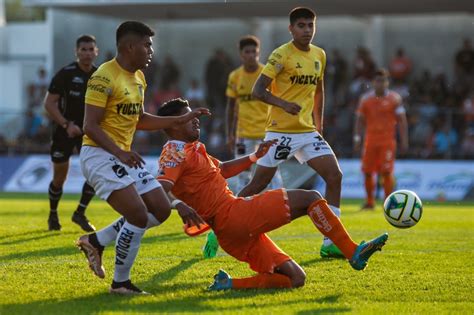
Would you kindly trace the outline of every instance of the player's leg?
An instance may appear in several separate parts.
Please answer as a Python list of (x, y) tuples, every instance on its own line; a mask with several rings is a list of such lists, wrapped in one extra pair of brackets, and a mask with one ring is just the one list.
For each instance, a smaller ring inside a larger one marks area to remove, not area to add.
[(259, 193), (265, 189), (271, 181), (274, 175), (277, 170), (277, 167), (268, 167), (257, 164), (255, 172), (250, 181), (238, 194), (239, 197), (245, 197), (254, 195)]
[[(91, 232), (95, 231), (95, 227), (91, 224), (85, 215), (85, 211), (92, 198), (94, 197), (95, 193), (94, 188), (85, 181), (83, 185), (80, 200), (75, 212), (73, 213), (72, 217), (72, 221), (80, 226), (83, 230), (87, 232)], [(78, 137), (74, 139), (74, 147), (80, 152), (82, 141), (82, 137)]]
[(374, 252), (381, 249), (389, 237), (386, 233), (368, 242), (362, 242), (359, 246), (354, 242), (339, 219), (330, 208), (325, 200), (321, 197), (319, 193), (315, 191), (297, 190), (288, 190), (288, 201), (290, 209), (291, 219), (292, 220), (305, 215), (309, 216), (318, 230), (324, 235), (331, 239), (349, 261), (352, 267), (357, 270), (361, 270), (365, 268), (368, 260)]
[(112, 207), (125, 218), (125, 222), (118, 233), (115, 249), (115, 268), (113, 280), (110, 290), (111, 293), (126, 294), (145, 293), (133, 285), (130, 280), (130, 272), (139, 250), (141, 240), (145, 232), (148, 220), (147, 209), (145, 204), (133, 184), (122, 189), (113, 191), (107, 200)]
[(85, 211), (89, 203), (94, 196), (95, 192), (92, 186), (91, 186), (85, 181), (82, 188), (82, 192), (80, 200), (76, 210), (73, 214), (71, 219), (75, 223), (79, 225), (84, 231), (88, 232), (92, 232), (96, 230), (94, 226), (89, 221), (85, 215)]
[(60, 230), (61, 228), (59, 221), (57, 210), (59, 202), (62, 196), (63, 190), (63, 185), (66, 179), (69, 167), (69, 162), (67, 159), (66, 161), (56, 162), (53, 161), (53, 178), (49, 185), (48, 192), (49, 201), (50, 207), (50, 211), (48, 221), (48, 226), (49, 230)]
[(364, 183), (366, 194), (366, 202), (362, 205), (361, 210), (373, 210), (375, 207), (375, 189), (376, 185), (374, 176), (378, 166), (377, 163), (377, 149), (375, 146), (365, 144), (362, 156), (362, 172), (364, 176)]
[(395, 180), (393, 172), (396, 153), (396, 142), (391, 142), (393, 143), (388, 143), (384, 146), (383, 151), (383, 162), (381, 165), (381, 172), (383, 180), (383, 184), (385, 196), (385, 198), (394, 190)]
[(239, 192), (238, 197), (244, 197), (251, 196), (261, 192), (269, 185), (277, 170), (277, 166), (294, 154), (296, 148), (292, 143), (292, 137), (286, 134), (267, 132), (265, 138), (265, 140), (279, 139), (279, 144), (271, 147), (265, 156), (258, 160), (255, 171), (248, 185), (247, 185)]
[[(326, 190), (325, 197), (331, 209), (338, 218), (341, 214), (340, 205), (342, 178), (342, 174), (336, 157), (329, 145), (319, 133), (315, 132), (314, 133), (304, 134), (299, 136), (304, 144), (296, 153), (295, 157), (302, 163), (306, 162), (312, 169), (322, 177), (326, 184)], [(326, 258), (332, 257), (335, 258), (343, 258), (344, 256), (328, 237), (324, 237), (320, 252), (321, 257)]]
[(232, 278), (226, 271), (221, 270), (214, 276), (214, 282), (208, 289), (213, 290), (236, 289), (258, 289), (281, 288), (287, 288), (298, 287), (304, 285), (305, 277), (304, 271), (265, 234), (239, 237), (237, 234), (224, 232), (224, 235), (220, 234), (220, 240), (222, 241), (223, 247), (229, 254), (240, 260), (248, 263), (251, 269), (257, 272), (255, 275), (243, 278)]

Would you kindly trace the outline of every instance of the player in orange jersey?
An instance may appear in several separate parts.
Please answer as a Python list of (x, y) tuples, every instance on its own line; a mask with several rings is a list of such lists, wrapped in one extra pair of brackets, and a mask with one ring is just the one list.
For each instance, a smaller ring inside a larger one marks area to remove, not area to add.
[[(164, 130), (170, 139), (164, 146), (160, 159), (160, 168), (158, 179), (166, 192), (172, 192), (172, 206), (189, 207), (189, 215), (195, 211), (214, 231), (222, 248), (229, 254), (240, 261), (247, 262), (257, 274), (249, 278), (233, 279), (224, 271), (220, 270), (209, 290), (257, 288), (287, 288), (304, 286), (305, 274), (302, 268), (276, 245), (265, 233), (276, 229), (302, 216), (308, 215), (321, 233), (330, 238), (343, 253), (355, 270), (364, 269), (370, 256), (384, 245), (389, 235), (385, 234), (373, 240), (359, 245), (354, 243), (341, 222), (318, 192), (298, 189), (292, 190), (280, 189), (270, 190), (258, 195), (243, 198), (234, 196), (227, 186), (226, 178), (235, 176), (248, 168), (267, 153), (272, 146), (277, 143), (277, 139), (263, 141), (254, 153), (226, 162), (221, 162), (207, 154), (205, 146), (200, 141), (199, 118), (182, 125), (176, 125)], [(164, 104), (157, 113), (161, 116), (176, 116), (185, 114), (191, 111), (188, 102), (181, 99), (174, 99)]]
[(373, 89), (362, 96), (360, 102), (356, 115), (354, 138), (354, 147), (356, 152), (360, 150), (362, 139), (362, 132), (365, 127), (364, 146), (362, 157), (362, 171), (365, 177), (365, 186), (367, 194), (367, 200), (361, 209), (374, 209), (375, 205), (374, 191), (375, 185), (374, 174), (377, 173), (383, 177), (385, 197), (393, 191), (394, 185), (394, 179), (393, 172), (396, 153), (396, 126), (398, 125), (402, 154), (408, 149), (408, 139), (407, 122), (404, 108), (402, 104), (400, 95), (388, 89), (389, 83), (389, 77), (388, 73), (385, 69), (381, 69), (376, 72), (373, 84)]

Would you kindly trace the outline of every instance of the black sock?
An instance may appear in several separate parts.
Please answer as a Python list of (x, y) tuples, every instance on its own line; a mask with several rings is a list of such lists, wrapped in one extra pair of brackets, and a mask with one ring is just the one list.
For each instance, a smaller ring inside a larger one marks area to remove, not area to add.
[(89, 203), (95, 194), (95, 192), (93, 188), (86, 182), (85, 182), (82, 189), (82, 194), (80, 199), (79, 204), (76, 210), (76, 212), (80, 214), (84, 214), (87, 207)]
[(53, 185), (53, 182), (51, 182), (49, 186), (48, 195), (49, 195), (50, 207), (50, 211), (54, 213), (57, 212), (57, 209), (59, 201), (61, 198), (63, 191), (62, 192), (62, 187), (58, 188)]

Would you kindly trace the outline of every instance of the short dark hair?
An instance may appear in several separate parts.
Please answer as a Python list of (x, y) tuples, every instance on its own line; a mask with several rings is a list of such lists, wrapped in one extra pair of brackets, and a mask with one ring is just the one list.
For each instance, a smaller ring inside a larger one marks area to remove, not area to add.
[(249, 46), (254, 46), (259, 47), (260, 45), (260, 40), (255, 36), (251, 35), (247, 35), (242, 37), (241, 38), (239, 41), (239, 50), (243, 50), (244, 47)]
[(157, 113), (158, 116), (180, 116), (184, 108), (189, 107), (189, 105), (188, 101), (181, 98), (175, 98), (164, 103), (159, 109)]
[(290, 24), (293, 25), (296, 21), (297, 19), (304, 18), (314, 19), (316, 16), (315, 12), (311, 9), (306, 7), (295, 7), (289, 14)]
[(142, 37), (147, 36), (154, 36), (155, 34), (154, 30), (152, 29), (147, 25), (141, 22), (137, 21), (126, 21), (124, 22), (118, 26), (116, 33), (116, 43), (118, 44), (121, 38), (128, 34), (134, 34)]
[(384, 68), (379, 68), (375, 71), (374, 76), (374, 77), (378, 77), (381, 76), (379, 77), (389, 78), (389, 72)]
[(81, 43), (92, 43), (96, 44), (96, 38), (92, 35), (85, 34), (80, 36), (79, 36), (76, 41), (76, 48), (78, 48), (79, 47)]

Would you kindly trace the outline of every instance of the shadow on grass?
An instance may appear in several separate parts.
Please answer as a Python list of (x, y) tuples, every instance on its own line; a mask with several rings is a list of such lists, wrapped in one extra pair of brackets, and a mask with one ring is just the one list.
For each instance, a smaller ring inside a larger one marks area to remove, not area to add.
[(74, 255), (78, 253), (78, 250), (72, 243), (71, 246), (56, 247), (52, 248), (24, 252), (8, 254), (9, 255), (0, 256), (0, 261), (4, 261), (21, 260), (37, 258), (49, 257), (55, 256)]
[(157, 234), (152, 236), (148, 236), (146, 233), (145, 236), (140, 243), (144, 244), (162, 242), (167, 242), (179, 240), (184, 240), (190, 238), (183, 232), (172, 232), (174, 233), (161, 234)]
[[(51, 300), (3, 305), (2, 311), (6, 314), (23, 314), (27, 313), (46, 314), (62, 314), (67, 313), (88, 314), (102, 312), (116, 312), (121, 314), (132, 313), (163, 313), (182, 312), (193, 313), (231, 311), (239, 312), (246, 311), (250, 312), (268, 307), (273, 309), (277, 306), (272, 298), (268, 303), (263, 302), (264, 298), (277, 294), (281, 294), (281, 290), (247, 290), (243, 291), (213, 292), (203, 292), (196, 295), (158, 300), (161, 295), (157, 294), (150, 296), (134, 296), (128, 297), (111, 295), (106, 293), (65, 300)], [(345, 307), (328, 306), (327, 303), (337, 303), (339, 296), (330, 295), (317, 298), (296, 298), (290, 301), (285, 301), (285, 306), (293, 305), (297, 308), (310, 304), (321, 304), (321, 308), (316, 306), (309, 310), (301, 311), (297, 314), (307, 314), (347, 312), (352, 309)], [(222, 300), (226, 300), (233, 305), (223, 305)], [(230, 300), (236, 298), (234, 303)]]

